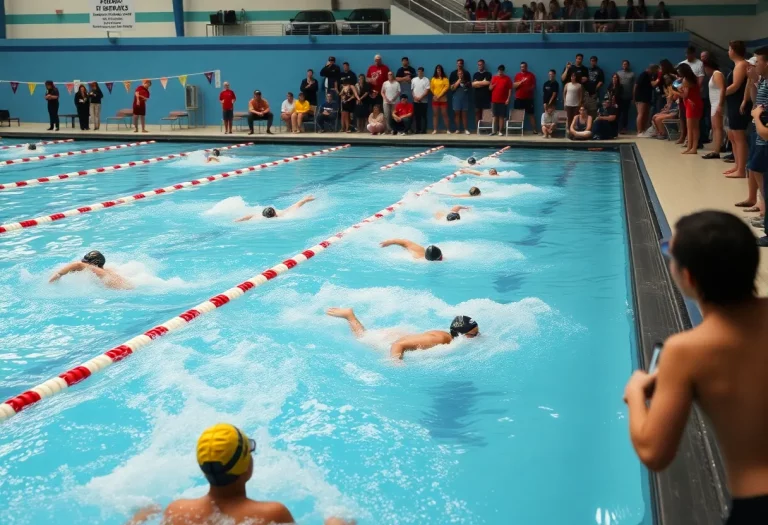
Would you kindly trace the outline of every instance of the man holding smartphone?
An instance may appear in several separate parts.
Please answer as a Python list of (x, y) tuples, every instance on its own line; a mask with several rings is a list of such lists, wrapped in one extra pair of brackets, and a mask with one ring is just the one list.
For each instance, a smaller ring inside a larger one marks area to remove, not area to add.
[(759, 249), (752, 231), (741, 219), (720, 211), (704, 211), (684, 217), (677, 222), (673, 239), (661, 249), (669, 259), (670, 273), (681, 292), (697, 301), (704, 319), (699, 325), (668, 338), (654, 372), (635, 371), (626, 386), (624, 400), (628, 406), (631, 441), (641, 461), (652, 471), (664, 470), (674, 458), (694, 401), (702, 408), (713, 424), (725, 461), (729, 490), (733, 500), (727, 525), (768, 523), (768, 364), (768, 299), (757, 297), (755, 283), (759, 260)]

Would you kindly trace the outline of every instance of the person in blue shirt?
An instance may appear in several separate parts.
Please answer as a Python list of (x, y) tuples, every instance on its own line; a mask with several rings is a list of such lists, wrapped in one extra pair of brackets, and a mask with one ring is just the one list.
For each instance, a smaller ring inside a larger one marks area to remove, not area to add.
[(513, 3), (509, 0), (504, 0), (501, 4), (500, 9), (498, 13), (498, 21), (497, 26), (499, 32), (508, 32), (510, 27), (510, 22), (513, 16)]
[(326, 129), (326, 124), (329, 124), (335, 128), (335, 124), (337, 120), (338, 112), (338, 105), (335, 101), (332, 93), (328, 92), (326, 95), (326, 101), (320, 106), (317, 118), (317, 127), (322, 134)]

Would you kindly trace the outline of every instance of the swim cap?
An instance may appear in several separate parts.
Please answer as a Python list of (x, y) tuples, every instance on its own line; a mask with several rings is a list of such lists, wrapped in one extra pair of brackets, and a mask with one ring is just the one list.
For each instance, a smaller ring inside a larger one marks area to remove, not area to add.
[(250, 455), (254, 452), (256, 445), (255, 441), (248, 438), (246, 434), (239, 429), (231, 425), (221, 423), (208, 428), (202, 433), (197, 443), (197, 461), (208, 482), (214, 486), (226, 486), (236, 481), (239, 477), (247, 472), (250, 462)]
[(105, 264), (105, 258), (103, 254), (98, 251), (94, 250), (87, 253), (83, 258), (81, 262), (101, 268), (103, 268)]
[(262, 212), (262, 215), (266, 218), (273, 218), (277, 215), (274, 207), (269, 206), (265, 208), (264, 208)]
[(441, 261), (443, 257), (442, 256), (442, 252), (437, 246), (431, 245), (426, 248), (425, 253), (425, 259), (429, 261)]
[(481, 193), (480, 189), (477, 187), (471, 187), (469, 191), (469, 194), (472, 196), (479, 196)]
[(449, 221), (460, 220), (460, 214), (456, 212), (452, 212), (448, 214), (446, 218), (448, 222)]
[(215, 157), (219, 157), (220, 155), (220, 150), (218, 149), (213, 149), (212, 152)]
[(452, 322), (450, 326), (450, 333), (453, 338), (457, 337), (460, 335), (465, 334), (478, 327), (478, 325), (471, 317), (465, 316), (456, 316)]
[(27, 149), (32, 151), (36, 150), (36, 145), (34, 144), (29, 144), (27, 147)]
[(467, 163), (470, 165), (475, 165), (476, 163), (476, 159), (474, 157), (470, 157), (467, 159)]

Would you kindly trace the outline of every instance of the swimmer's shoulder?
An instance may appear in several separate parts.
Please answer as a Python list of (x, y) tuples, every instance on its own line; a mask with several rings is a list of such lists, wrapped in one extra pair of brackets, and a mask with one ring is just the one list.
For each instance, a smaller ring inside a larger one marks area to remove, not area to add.
[(209, 517), (213, 510), (209, 499), (207, 496), (195, 499), (182, 499), (171, 502), (166, 509), (162, 517), (161, 525), (174, 525), (202, 523)]
[(242, 508), (244, 513), (238, 518), (245, 519), (255, 520), (255, 523), (273, 524), (290, 524), (296, 522), (286, 506), (279, 502), (264, 502), (247, 499)]
[(451, 342), (453, 338), (452, 337), (449, 332), (444, 331), (440, 330), (432, 330), (425, 332), (425, 335), (428, 335), (438, 340), (443, 344)]

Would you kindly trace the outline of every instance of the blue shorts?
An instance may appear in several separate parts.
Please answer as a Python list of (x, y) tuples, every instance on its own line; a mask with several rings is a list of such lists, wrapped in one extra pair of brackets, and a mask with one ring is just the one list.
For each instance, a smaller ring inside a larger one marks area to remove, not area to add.
[(469, 92), (463, 90), (460, 88), (453, 93), (452, 102), (452, 109), (455, 111), (467, 111), (469, 108)]
[(223, 114), (222, 117), (224, 121), (231, 121), (233, 120), (234, 112), (233, 110), (223, 110)]
[(763, 174), (768, 173), (768, 145), (764, 144), (760, 145), (756, 144), (752, 150), (747, 166), (748, 170)]

